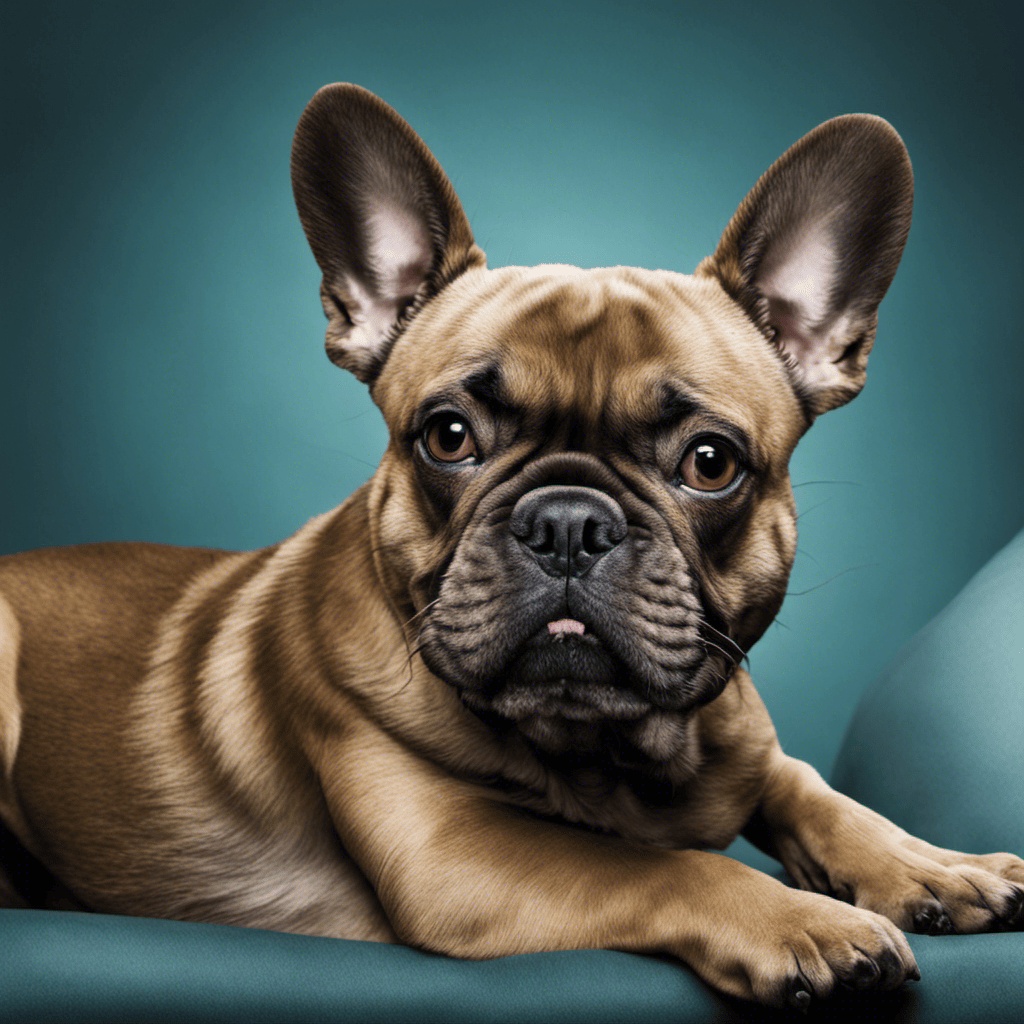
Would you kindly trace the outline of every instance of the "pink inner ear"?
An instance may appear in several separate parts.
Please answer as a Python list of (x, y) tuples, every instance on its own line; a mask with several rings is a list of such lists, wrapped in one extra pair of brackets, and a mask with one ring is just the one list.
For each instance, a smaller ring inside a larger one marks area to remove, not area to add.
[(368, 216), (368, 250), (369, 262), (376, 274), (379, 297), (384, 300), (396, 301), (414, 295), (430, 269), (432, 250), (430, 238), (424, 220), (403, 207), (379, 200)]
[(422, 219), (398, 205), (379, 198), (367, 218), (367, 259), (376, 276), (373, 286), (368, 286), (351, 274), (344, 274), (347, 295), (352, 303), (348, 311), (356, 326), (362, 328), (361, 337), (353, 337), (349, 343), (352, 347), (374, 350), (388, 333), (406, 305), (412, 301), (430, 270), (432, 251), (428, 230)]
[(768, 301), (770, 323), (777, 330), (776, 343), (797, 361), (807, 382), (817, 382), (829, 376), (835, 356), (831, 339), (839, 311), (830, 307), (831, 293), (837, 269), (835, 244), (822, 219), (805, 224), (774, 242), (766, 253), (755, 279), (756, 286)]
[(766, 253), (756, 276), (755, 285), (769, 299), (779, 299), (799, 311), (800, 319), (807, 325), (819, 325), (828, 315), (830, 294), (836, 271), (836, 255), (834, 243), (824, 225), (819, 222), (805, 225), (773, 242)]

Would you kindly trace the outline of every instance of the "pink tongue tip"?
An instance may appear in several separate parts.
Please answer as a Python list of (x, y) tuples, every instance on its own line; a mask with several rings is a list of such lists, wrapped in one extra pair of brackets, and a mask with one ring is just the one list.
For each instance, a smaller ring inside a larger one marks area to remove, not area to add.
[(586, 631), (583, 623), (573, 619), (566, 618), (548, 623), (548, 629), (550, 634), (570, 633), (582, 634)]

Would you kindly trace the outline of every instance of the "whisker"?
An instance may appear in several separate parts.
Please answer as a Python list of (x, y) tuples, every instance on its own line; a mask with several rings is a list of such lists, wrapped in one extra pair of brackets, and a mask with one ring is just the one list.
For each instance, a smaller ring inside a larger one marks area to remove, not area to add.
[(806, 590), (797, 592), (787, 591), (785, 596), (803, 596), (823, 587), (846, 574), (857, 570), (872, 567), (877, 567), (878, 563), (868, 563), (863, 565), (853, 566), (843, 570), (826, 580)]
[(791, 485), (794, 488), (813, 485), (844, 485), (862, 487), (863, 483), (859, 481), (837, 480), (811, 480)]
[(405, 621), (404, 626), (410, 626), (419, 618), (428, 612), (440, 601), (440, 597), (437, 597), (429, 602), (420, 610), (414, 613)]
[(701, 617), (699, 623), (736, 652), (736, 654), (730, 654), (719, 646), (708, 641), (702, 641), (721, 652), (734, 666), (739, 664), (747, 659), (747, 655), (740, 646), (733, 641), (731, 637), (717, 629)]
[(735, 666), (737, 663), (736, 659), (729, 653), (721, 647), (705, 639), (701, 639), (700, 642), (703, 647), (707, 648), (711, 648), (717, 651), (723, 655), (729, 663), (730, 665)]
[(400, 696), (404, 691), (413, 681), (412, 662), (414, 657), (421, 651), (423, 645), (418, 643), (415, 647), (411, 647), (406, 643), (408, 654), (405, 665), (406, 673), (406, 678), (399, 688), (389, 695), (390, 699)]
[(830, 503), (833, 499), (827, 498), (823, 500), (799, 513), (796, 517), (798, 521), (811, 512), (821, 507)]
[(796, 550), (796, 554), (809, 559), (817, 565), (821, 564), (819, 559), (816, 558), (806, 550), (798, 546)]
[(721, 653), (727, 662), (727, 666), (730, 671), (739, 666), (742, 662), (746, 660), (746, 656), (739, 658), (710, 641), (702, 638), (700, 642), (705, 649), (711, 648)]

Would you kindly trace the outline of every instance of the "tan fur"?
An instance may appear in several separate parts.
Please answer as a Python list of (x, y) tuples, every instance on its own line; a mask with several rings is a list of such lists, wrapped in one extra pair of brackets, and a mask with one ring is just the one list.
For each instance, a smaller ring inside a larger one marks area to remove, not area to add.
[[(379, 100), (351, 86), (322, 91), (300, 125), (292, 164), (301, 216), (322, 271), (330, 357), (369, 382), (392, 436), (376, 476), (342, 505), (276, 546), (248, 554), (110, 544), (0, 558), (0, 813), (9, 830), (90, 909), (392, 942), (473, 959), (548, 949), (601, 947), (677, 956), (726, 993), (797, 1007), (843, 983), (885, 990), (917, 972), (901, 931), (943, 912), (960, 931), (991, 929), (1018, 914), (1024, 863), (1008, 854), (968, 857), (928, 846), (829, 789), (811, 768), (785, 756), (749, 676), (736, 662), (776, 614), (797, 544), (787, 459), (814, 415), (855, 391), (871, 341), (846, 341), (848, 382), (800, 370), (745, 301), (757, 280), (736, 249), (763, 206), (749, 200), (698, 277), (621, 267), (589, 271), (560, 266), (486, 270), (450, 185), (413, 131)], [(614, 686), (584, 675), (489, 693), (487, 672), (517, 654), (508, 630), (559, 591), (609, 622), (607, 641), (628, 666)], [(623, 526), (601, 571), (549, 583), (509, 524), (544, 488), (565, 488)], [(744, 439), (746, 471), (734, 496), (707, 498), (682, 491), (674, 470), (691, 439), (724, 430)], [(424, 415), (453, 409), (471, 426), (479, 457), (459, 470), (432, 464), (423, 451)], [(803, 892), (716, 854), (743, 830), (786, 865)], [(885, 263), (856, 313), (869, 325), (903, 243), (898, 236), (882, 254), (846, 254)], [(364, 217), (377, 198), (388, 218), (387, 274)], [(818, 136), (813, 161), (829, 166), (829, 139), (862, 130), (857, 119)], [(782, 216), (785, 168), (770, 178), (770, 223)], [(853, 315), (839, 310), (821, 349)], [(13, 880), (3, 881), (0, 899), (22, 901)], [(339, 224), (356, 238), (335, 250)]]
[(22, 712), (17, 686), (17, 671), (20, 648), (21, 629), (10, 605), (0, 595), (0, 817), (24, 843), (28, 840), (29, 830), (20, 811), (15, 794), (13, 779), (14, 764), (20, 740)]

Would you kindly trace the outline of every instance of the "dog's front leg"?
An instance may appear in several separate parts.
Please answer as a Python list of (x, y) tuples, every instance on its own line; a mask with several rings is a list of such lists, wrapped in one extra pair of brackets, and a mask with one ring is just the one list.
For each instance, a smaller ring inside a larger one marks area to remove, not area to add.
[(761, 806), (744, 833), (752, 842), (778, 858), (801, 888), (825, 893), (886, 916), (905, 930), (928, 933), (975, 932), (1024, 927), (1024, 860), (1009, 853), (970, 855), (940, 848), (915, 838), (880, 815), (831, 789), (811, 766), (776, 750)]
[(824, 997), (839, 983), (888, 989), (917, 974), (915, 961), (903, 935), (884, 917), (786, 886), (762, 873), (713, 852), (662, 850), (536, 818), (505, 803), (484, 787), (458, 779), (365, 720), (317, 743), (313, 757), (339, 836), (373, 885), (399, 939), (408, 945), (463, 958), (479, 959), (536, 951), (594, 948), (675, 955), (713, 985), (730, 994), (775, 1005), (805, 1006), (813, 996)]

